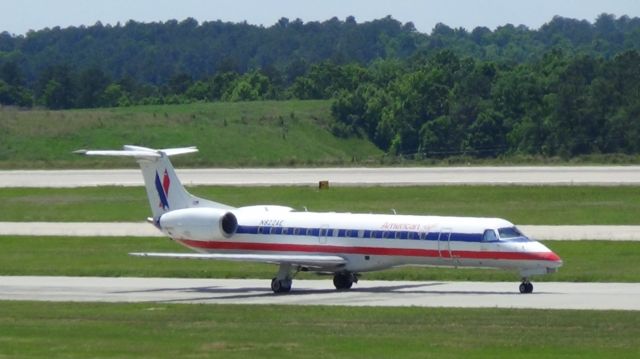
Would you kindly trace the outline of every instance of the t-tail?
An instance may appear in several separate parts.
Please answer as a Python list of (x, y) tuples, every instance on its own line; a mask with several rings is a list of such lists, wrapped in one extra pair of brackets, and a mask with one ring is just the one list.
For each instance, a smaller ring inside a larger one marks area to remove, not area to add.
[(75, 153), (93, 156), (105, 156), (134, 157), (141, 167), (147, 194), (153, 217), (154, 223), (158, 223), (160, 216), (168, 212), (180, 209), (201, 207), (207, 208), (230, 209), (234, 208), (223, 204), (204, 199), (191, 195), (184, 187), (177, 176), (169, 158), (171, 156), (192, 153), (198, 151), (196, 147), (172, 148), (158, 150), (144, 147), (125, 145), (122, 150), (80, 150)]

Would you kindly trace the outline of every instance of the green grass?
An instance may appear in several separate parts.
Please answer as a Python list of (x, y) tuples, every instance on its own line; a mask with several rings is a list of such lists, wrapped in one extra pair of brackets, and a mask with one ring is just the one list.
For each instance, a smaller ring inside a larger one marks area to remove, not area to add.
[(0, 302), (0, 357), (42, 358), (61, 357), (70, 358), (107, 357), (184, 358), (219, 357), (230, 358), (262, 357), (267, 358), (293, 357), (298, 358), (551, 358), (637, 358), (640, 353), (640, 312), (600, 311), (415, 308), (231, 305), (191, 305), (148, 303), (136, 304), (55, 303), (36, 302)]
[(54, 111), (43, 110), (21, 111), (13, 109), (0, 109), (0, 168), (132, 167), (136, 164), (126, 160), (87, 158), (71, 154), (73, 150), (84, 148), (120, 148), (124, 143), (159, 148), (195, 145), (199, 147), (200, 155), (175, 159), (178, 166), (280, 166), (345, 164), (366, 161), (370, 158), (379, 158), (383, 153), (371, 143), (361, 139), (341, 139), (334, 136), (327, 130), (330, 117), (330, 101), (263, 101), (258, 102), (218, 103), (202, 103), (183, 105), (143, 106), (122, 108)]
[[(257, 263), (140, 258), (128, 256), (128, 252), (189, 252), (189, 250), (169, 240), (161, 238), (95, 237), (41, 237), (1, 236), (0, 241), (0, 275), (53, 275), (76, 276), (112, 276), (218, 278), (272, 278), (278, 268), (274, 265)], [(558, 273), (534, 278), (534, 281), (620, 282), (640, 282), (640, 242), (580, 241), (549, 241), (544, 243), (562, 257), (565, 263)], [(457, 269), (418, 267), (404, 267), (395, 269), (362, 274), (364, 280), (382, 279), (387, 280), (461, 280), (484, 281), (519, 281), (519, 275), (514, 272), (485, 269)], [(315, 273), (301, 273), (297, 278), (319, 278)]]
[[(335, 187), (321, 191), (311, 187), (193, 187), (189, 189), (194, 194), (235, 206), (255, 204), (282, 204), (301, 210), (305, 207), (312, 211), (344, 211), (368, 213), (391, 213), (392, 208), (403, 214), (476, 216), (505, 218), (516, 224), (576, 225), (585, 224), (622, 225), (627, 224), (640, 224), (640, 191), (637, 187), (625, 186), (618, 187), (574, 186), (425, 186), (421, 187)], [(52, 189), (30, 188), (0, 189), (0, 221), (143, 221), (150, 213), (144, 189), (140, 187), (101, 187), (97, 188)]]

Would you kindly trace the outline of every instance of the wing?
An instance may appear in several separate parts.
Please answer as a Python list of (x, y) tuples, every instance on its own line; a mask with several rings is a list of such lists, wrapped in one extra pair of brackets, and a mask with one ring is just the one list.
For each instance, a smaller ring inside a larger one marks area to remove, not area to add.
[(347, 260), (343, 257), (330, 255), (290, 255), (268, 254), (238, 254), (216, 253), (128, 253), (133, 256), (163, 258), (186, 259), (215, 260), (260, 262), (277, 264), (286, 263), (308, 267), (323, 268), (340, 266), (346, 264)]

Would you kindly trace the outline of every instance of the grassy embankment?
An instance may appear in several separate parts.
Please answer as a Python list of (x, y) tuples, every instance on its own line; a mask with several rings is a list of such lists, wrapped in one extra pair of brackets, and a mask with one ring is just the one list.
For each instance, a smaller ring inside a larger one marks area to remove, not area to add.
[(84, 148), (120, 148), (124, 143), (159, 148), (195, 145), (200, 149), (200, 155), (175, 158), (179, 167), (248, 166), (343, 165), (354, 161), (365, 162), (371, 159), (379, 159), (383, 153), (371, 143), (361, 139), (340, 139), (329, 133), (327, 124), (330, 118), (330, 101), (265, 101), (242, 103), (201, 103), (185, 105), (143, 106), (121, 108), (55, 111), (41, 110), (23, 111), (0, 109), (0, 168), (67, 168), (132, 167), (136, 164), (126, 159), (85, 158), (71, 154), (73, 150)]
[(343, 358), (384, 357), (425, 358), (492, 358), (496, 357), (539, 358), (638, 358), (639, 352), (640, 312), (606, 311), (411, 308), (291, 306), (193, 305), (149, 303), (135, 304), (52, 303), (39, 302), (0, 302), (0, 357), (142, 357), (146, 358), (207, 357), (243, 358), (250, 357)]
[(482, 165), (547, 164), (553, 165), (574, 164), (640, 164), (640, 156), (620, 154), (595, 154), (569, 158), (517, 155), (480, 159), (463, 154), (442, 159), (432, 158), (417, 160), (385, 155), (369, 141), (355, 138), (347, 139), (334, 137), (328, 130), (330, 119), (330, 101), (314, 100), (310, 101), (290, 100), (286, 101), (263, 101), (228, 103), (221, 102), (180, 105), (159, 105), (54, 111), (46, 110), (23, 111), (10, 108), (0, 108), (0, 169), (106, 168), (133, 167), (133, 162), (125, 159), (80, 158), (71, 154), (73, 150), (84, 148), (119, 148), (124, 144), (134, 144), (157, 148), (196, 145), (202, 152), (198, 155), (175, 158), (176, 164), (181, 167), (204, 167), (374, 165), (382, 164), (407, 165), (466, 165), (470, 163)]

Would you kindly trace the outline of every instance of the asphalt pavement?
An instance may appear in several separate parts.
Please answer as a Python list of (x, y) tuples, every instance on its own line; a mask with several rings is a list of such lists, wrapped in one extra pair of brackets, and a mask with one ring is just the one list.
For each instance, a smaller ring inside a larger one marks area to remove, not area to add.
[[(177, 169), (178, 176), (185, 185), (227, 185), (250, 186), (289, 185), (318, 185), (318, 181), (329, 181), (329, 185), (346, 186), (364, 186), (369, 185), (386, 186), (473, 184), (504, 185), (512, 184), (522, 185), (640, 185), (640, 166), (515, 166), (513, 167), (393, 167), (371, 168), (280, 168), (204, 169)], [(124, 186), (142, 186), (142, 175), (138, 169), (112, 170), (28, 170), (0, 171), (0, 187), (78, 187), (111, 185)]]
[(457, 282), (435, 281), (422, 282), (400, 281), (369, 281), (362, 279), (349, 291), (337, 291), (329, 278), (322, 280), (294, 280), (291, 294), (274, 294), (270, 289), (270, 280), (242, 279), (199, 279), (151, 278), (61, 277), (0, 277), (0, 300), (74, 301), (83, 302), (123, 302), (237, 304), (335, 305), (348, 306), (409, 306), (432, 307), (500, 308), (575, 309), (604, 310), (640, 310), (640, 283), (598, 283), (534, 282), (534, 292), (530, 294), (519, 294), (517, 282)]

